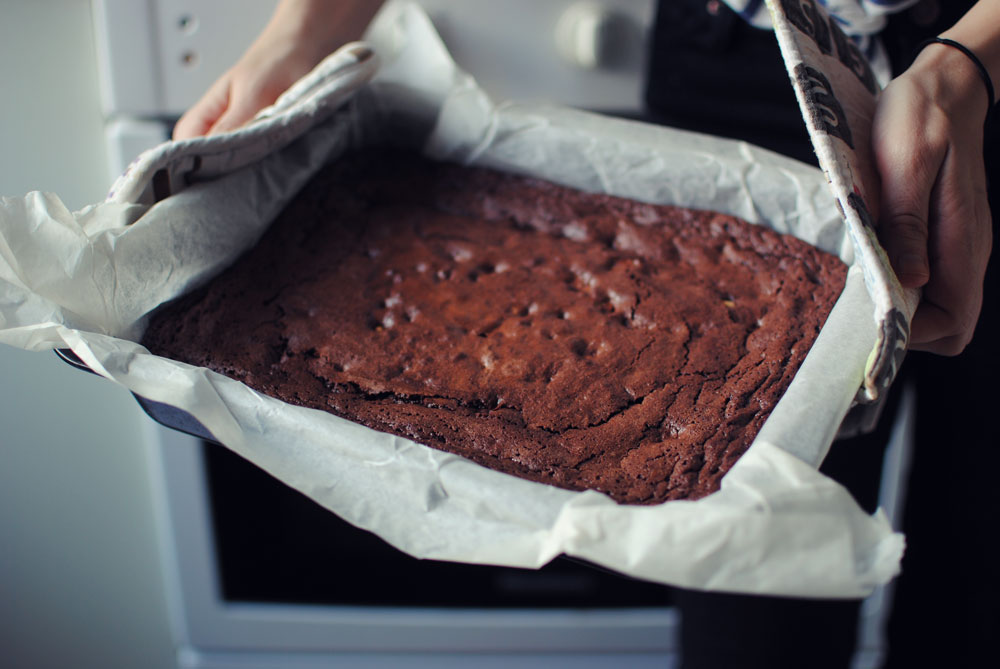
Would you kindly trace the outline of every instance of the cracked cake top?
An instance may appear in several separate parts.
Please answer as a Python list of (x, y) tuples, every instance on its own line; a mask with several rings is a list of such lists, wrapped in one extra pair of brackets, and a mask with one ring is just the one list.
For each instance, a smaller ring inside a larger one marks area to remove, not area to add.
[(744, 452), (797, 370), (842, 288), (847, 270), (841, 261), (797, 239), (717, 213), (641, 203), (491, 171), (434, 163), (407, 154), (368, 152), (342, 159), (319, 174), (292, 202), (256, 247), (209, 285), (159, 311), (142, 342), (155, 353), (209, 367), (285, 401), (321, 409), (464, 456), (501, 471), (573, 489), (597, 489), (626, 504), (702, 497), (718, 488), (720, 478)]

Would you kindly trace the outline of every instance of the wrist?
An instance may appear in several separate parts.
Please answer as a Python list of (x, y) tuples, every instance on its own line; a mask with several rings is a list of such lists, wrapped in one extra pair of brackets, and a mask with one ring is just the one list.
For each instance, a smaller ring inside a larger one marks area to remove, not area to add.
[(973, 114), (980, 122), (985, 120), (994, 103), (991, 98), (992, 86), (984, 81), (984, 74), (972, 59), (960, 49), (948, 44), (931, 42), (925, 45), (918, 54), (907, 73), (918, 78), (925, 89), (943, 110), (956, 118)]
[[(1000, 90), (1000, 0), (980, 0), (957, 22), (939, 36), (956, 41), (971, 51), (984, 68), (995, 90)], [(997, 101), (990, 100), (991, 106)]]
[(308, 51), (321, 58), (348, 42), (359, 39), (374, 15), (383, 4), (383, 0), (282, 0), (265, 31), (278, 38), (291, 41), (300, 49)]

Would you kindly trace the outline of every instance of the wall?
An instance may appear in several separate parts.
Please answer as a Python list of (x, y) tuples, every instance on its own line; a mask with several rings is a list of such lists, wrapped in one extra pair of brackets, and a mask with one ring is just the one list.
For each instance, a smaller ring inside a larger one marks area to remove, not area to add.
[[(143, 440), (144, 416), (126, 392), (101, 379), (69, 368), (51, 353), (27, 353), (0, 345), (0, 667), (169, 667), (175, 665), (156, 544), (148, 477), (149, 445)], [(72, 210), (103, 198), (107, 184), (89, 0), (2, 0), (0, 8), (0, 195), (17, 196), (34, 189), (57, 192)]]

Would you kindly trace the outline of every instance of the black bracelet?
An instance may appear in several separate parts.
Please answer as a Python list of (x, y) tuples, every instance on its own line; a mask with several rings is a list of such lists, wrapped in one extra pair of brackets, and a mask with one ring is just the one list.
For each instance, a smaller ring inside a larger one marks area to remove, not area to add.
[(993, 84), (990, 76), (986, 68), (979, 58), (968, 48), (962, 44), (954, 40), (940, 37), (932, 37), (919, 44), (916, 53), (920, 52), (927, 46), (934, 43), (946, 45), (955, 48), (964, 54), (975, 66), (987, 90), (989, 101), (988, 112), (992, 110), (995, 102), (995, 93)]

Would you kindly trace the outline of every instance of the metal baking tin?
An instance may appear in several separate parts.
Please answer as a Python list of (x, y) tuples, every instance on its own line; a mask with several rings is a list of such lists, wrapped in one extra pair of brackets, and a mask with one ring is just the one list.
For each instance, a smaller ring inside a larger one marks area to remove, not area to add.
[[(139, 405), (148, 416), (158, 423), (168, 428), (176, 430), (194, 437), (215, 443), (219, 443), (212, 433), (191, 414), (174, 406), (150, 400), (132, 392)], [(57, 356), (73, 367), (95, 375), (97, 374), (70, 349), (53, 349)]]

